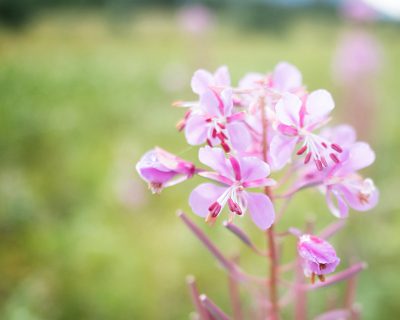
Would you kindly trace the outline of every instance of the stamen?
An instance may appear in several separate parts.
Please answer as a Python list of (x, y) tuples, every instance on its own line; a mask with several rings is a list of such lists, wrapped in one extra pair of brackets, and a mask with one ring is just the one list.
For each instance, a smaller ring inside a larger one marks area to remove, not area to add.
[(180, 132), (185, 128), (186, 123), (186, 119), (184, 118), (180, 120), (179, 120), (176, 125), (176, 129)]
[(213, 147), (213, 146), (210, 139), (207, 138), (206, 140), (207, 144), (211, 147)]
[(221, 141), (221, 145), (223, 149), (226, 153), (229, 153), (230, 152), (230, 148), (228, 144), (224, 141)]
[(214, 202), (208, 209), (212, 218), (216, 218), (221, 211), (222, 207), (221, 206), (218, 202)]
[(343, 149), (337, 144), (333, 143), (332, 145), (331, 143), (331, 148), (339, 153), (342, 153), (343, 151)]
[(312, 154), (310, 151), (309, 154), (308, 152), (304, 160), (304, 164), (306, 164), (310, 161)]
[(315, 275), (317, 275), (313, 272), (311, 275), (311, 284), (314, 284), (315, 282)]
[(369, 203), (369, 199), (370, 195), (368, 194), (366, 194), (361, 192), (358, 194), (358, 198), (361, 204), (367, 204)]
[(296, 154), (298, 155), (302, 155), (307, 149), (307, 146), (305, 145), (299, 149)]
[(151, 182), (148, 184), (149, 188), (153, 194), (160, 194), (162, 190), (162, 183), (156, 182)]
[(217, 131), (214, 127), (212, 130), (212, 138), (216, 138), (217, 136)]
[(321, 159), (322, 164), (324, 167), (328, 167), (328, 164), (324, 156), (322, 156)]
[(243, 212), (242, 211), (239, 205), (236, 203), (230, 198), (228, 200), (228, 206), (230, 211), (237, 214), (238, 215), (242, 215)]
[(325, 148), (327, 148), (328, 147), (326, 143), (324, 142), (322, 142), (321, 145)]
[(228, 138), (222, 131), (217, 134), (218, 137), (221, 141), (229, 139)]
[(227, 127), (222, 123), (218, 122), (217, 124), (221, 129), (225, 129)]
[(332, 160), (336, 163), (339, 163), (340, 161), (338, 157), (333, 153), (330, 153), (329, 155)]
[(323, 168), (321, 160), (317, 159), (315, 159), (315, 163), (318, 170), (321, 171), (323, 170)]
[(323, 275), (318, 275), (318, 277), (321, 282), (325, 282), (325, 276)]

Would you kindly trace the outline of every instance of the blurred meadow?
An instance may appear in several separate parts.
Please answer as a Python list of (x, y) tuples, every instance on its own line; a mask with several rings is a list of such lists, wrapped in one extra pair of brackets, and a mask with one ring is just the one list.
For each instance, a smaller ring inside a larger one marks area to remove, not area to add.
[[(362, 111), (355, 115), (341, 106), (344, 89), (333, 79), (332, 62), (339, 39), (348, 31), (360, 27), (372, 34), (381, 45), (384, 63), (371, 88), (375, 90), (377, 103), (370, 126), (360, 137), (370, 142), (377, 154), (377, 161), (366, 173), (373, 177), (382, 194), (378, 208), (366, 213), (352, 212), (347, 227), (333, 240), (343, 261), (340, 270), (349, 264), (350, 255), (367, 262), (369, 267), (359, 278), (357, 300), (362, 307), (364, 319), (397, 319), (400, 312), (398, 297), (400, 285), (400, 222), (398, 197), (400, 172), (400, 27), (398, 23), (368, 23), (359, 27), (338, 17), (304, 12), (287, 23), (269, 23), (256, 11), (213, 12), (209, 28), (202, 33), (184, 31), (177, 9), (161, 8), (121, 12), (87, 9), (42, 10), (24, 26), (15, 29), (2, 25), (0, 31), (0, 319), (187, 319), (193, 309), (185, 282), (186, 275), (195, 274), (201, 289), (226, 310), (230, 310), (225, 274), (210, 255), (176, 217), (175, 211), (181, 207), (230, 255), (240, 254), (245, 269), (263, 275), (267, 267), (266, 262), (248, 254), (246, 248), (218, 223), (211, 229), (190, 212), (187, 200), (190, 191), (200, 180), (190, 181), (163, 192), (161, 196), (152, 196), (136, 173), (134, 166), (142, 154), (155, 144), (196, 162), (196, 150), (188, 147), (183, 136), (175, 130), (175, 124), (183, 115), (183, 111), (170, 105), (174, 100), (195, 98), (190, 89), (191, 74), (200, 67), (212, 70), (224, 63), (229, 67), (235, 84), (248, 71), (268, 72), (280, 61), (288, 61), (298, 66), (309, 89), (327, 88), (336, 98), (335, 121), (359, 124), (369, 115)], [(305, 217), (313, 219), (320, 228), (335, 220), (329, 212), (321, 195), (315, 191), (306, 191), (291, 202), (279, 230), (292, 225), (301, 227)], [(313, 292), (310, 299), (311, 315), (323, 310), (319, 297), (333, 294), (332, 299), (342, 300), (340, 286)], [(252, 224), (239, 219), (238, 223), (251, 233), (257, 234)], [(255, 242), (264, 247), (263, 239), (254, 234)]]

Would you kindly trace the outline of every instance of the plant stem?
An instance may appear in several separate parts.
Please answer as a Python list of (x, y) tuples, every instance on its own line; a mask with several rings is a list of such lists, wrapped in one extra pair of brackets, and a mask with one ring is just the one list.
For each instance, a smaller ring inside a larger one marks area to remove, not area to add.
[[(269, 295), (271, 304), (270, 317), (268, 317), (272, 320), (278, 320), (279, 318), (278, 287), (278, 277), (277, 279), (278, 271), (278, 263), (277, 250), (275, 238), (274, 225), (272, 225), (266, 232), (267, 241), (269, 250), (270, 265), (269, 272), (269, 281), (267, 285), (269, 285)], [(260, 97), (260, 108), (262, 123), (262, 141), (263, 161), (268, 162), (268, 141), (267, 132), (268, 126), (265, 107), (265, 99)], [(264, 192), (273, 202), (273, 197), (272, 190), (269, 186), (264, 188)]]

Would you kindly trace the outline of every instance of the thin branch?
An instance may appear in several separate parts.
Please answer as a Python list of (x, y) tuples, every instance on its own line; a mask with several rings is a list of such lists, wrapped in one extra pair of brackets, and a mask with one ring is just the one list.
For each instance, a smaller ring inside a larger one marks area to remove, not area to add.
[(230, 320), (232, 319), (210, 299), (204, 294), (203, 294), (201, 295), (200, 296), (200, 300), (205, 308), (218, 320)]
[(346, 280), (352, 277), (353, 277), (363, 270), (367, 268), (367, 264), (365, 262), (361, 262), (356, 264), (355, 264), (347, 269), (334, 275), (330, 277), (324, 282), (317, 283), (312, 285), (306, 285), (306, 290), (311, 290), (336, 284), (337, 283), (341, 281)]
[(198, 314), (201, 320), (212, 320), (209, 316), (207, 311), (202, 304), (199, 298), (199, 292), (196, 283), (195, 278), (192, 276), (188, 276), (186, 281), (188, 285), (193, 303)]
[(244, 318), (243, 317), (240, 298), (239, 285), (235, 278), (233, 277), (229, 274), (228, 276), (229, 290), (231, 303), (232, 307), (233, 317), (234, 320), (241, 320)]
[(267, 256), (267, 253), (263, 252), (255, 246), (248, 236), (244, 231), (234, 224), (226, 221), (223, 222), (224, 227), (225, 227), (241, 240), (241, 241), (251, 249), (257, 254), (261, 256)]
[(341, 230), (346, 224), (346, 221), (344, 220), (340, 220), (336, 222), (329, 225), (324, 229), (320, 232), (319, 237), (321, 237), (323, 239), (327, 239), (331, 237)]

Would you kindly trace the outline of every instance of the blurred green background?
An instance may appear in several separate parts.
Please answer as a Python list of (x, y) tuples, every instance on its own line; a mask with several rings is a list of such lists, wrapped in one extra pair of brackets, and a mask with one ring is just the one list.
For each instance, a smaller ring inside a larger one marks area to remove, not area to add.
[[(228, 64), (235, 84), (248, 71), (267, 72), (283, 59), (299, 66), (309, 89), (325, 88), (333, 92), (337, 105), (335, 121), (359, 122), (365, 115), (361, 113), (355, 118), (341, 105), (344, 94), (332, 77), (332, 61), (339, 39), (348, 31), (359, 27), (367, 30), (382, 44), (384, 59), (383, 68), (370, 89), (376, 91), (377, 104), (372, 124), (361, 138), (368, 139), (377, 153), (377, 161), (366, 173), (373, 177), (381, 192), (381, 201), (377, 208), (367, 213), (352, 213), (347, 227), (333, 241), (343, 262), (339, 270), (347, 266), (351, 257), (368, 262), (369, 267), (359, 279), (357, 296), (365, 319), (397, 319), (400, 312), (397, 295), (400, 287), (400, 219), (398, 211), (400, 136), (400, 90), (400, 29), (397, 23), (381, 22), (357, 26), (341, 18), (329, 8), (271, 8), (255, 5), (212, 6), (206, 30), (200, 32), (184, 30), (179, 7), (101, 6), (35, 7), (33, 2), (21, 2), (14, 17), (2, 10), (3, 23), (0, 29), (0, 319), (187, 319), (192, 309), (184, 278), (191, 273), (197, 277), (200, 288), (230, 313), (226, 276), (210, 255), (176, 217), (175, 211), (182, 207), (228, 255), (241, 254), (245, 269), (262, 275), (268, 266), (266, 262), (248, 253), (245, 247), (219, 224), (210, 229), (189, 211), (187, 200), (189, 190), (201, 180), (192, 181), (164, 191), (161, 196), (152, 196), (134, 171), (134, 165), (145, 151), (157, 145), (196, 162), (196, 150), (187, 147), (183, 135), (177, 133), (173, 125), (184, 113), (170, 106), (173, 100), (194, 98), (190, 91), (190, 76), (199, 66), (212, 70), (222, 64)], [(305, 218), (314, 218), (319, 228), (333, 221), (321, 195), (310, 190), (292, 201), (278, 231), (290, 226), (302, 227)], [(311, 316), (324, 310), (323, 296), (341, 301), (341, 286), (311, 293)], [(239, 221), (261, 247), (264, 241), (255, 227), (243, 219)], [(288, 257), (293, 251), (293, 242), (285, 247)]]

